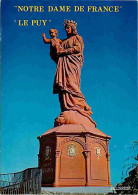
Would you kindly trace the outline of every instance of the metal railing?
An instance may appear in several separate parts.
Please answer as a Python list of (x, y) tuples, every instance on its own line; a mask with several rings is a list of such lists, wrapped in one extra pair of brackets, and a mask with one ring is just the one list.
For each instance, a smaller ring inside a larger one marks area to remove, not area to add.
[(41, 182), (42, 172), (41, 168), (29, 168), (25, 170), (20, 172), (14, 173), (4, 174), (0, 174), (0, 194), (40, 194), (41, 190)]

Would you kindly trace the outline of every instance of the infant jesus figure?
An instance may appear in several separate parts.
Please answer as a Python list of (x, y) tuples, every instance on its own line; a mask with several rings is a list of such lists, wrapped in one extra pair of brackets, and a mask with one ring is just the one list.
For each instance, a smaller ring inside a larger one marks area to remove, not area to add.
[(57, 63), (58, 59), (57, 55), (57, 51), (60, 46), (60, 44), (63, 42), (61, 40), (57, 38), (58, 32), (56, 29), (50, 29), (49, 31), (51, 38), (52, 39), (47, 39), (45, 35), (45, 33), (42, 33), (44, 43), (49, 44), (50, 44), (50, 55), (52, 60)]

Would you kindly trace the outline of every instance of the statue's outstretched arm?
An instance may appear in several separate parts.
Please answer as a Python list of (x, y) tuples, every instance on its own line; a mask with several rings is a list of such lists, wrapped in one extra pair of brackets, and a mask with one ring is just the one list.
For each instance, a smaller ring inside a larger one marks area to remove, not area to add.
[(45, 35), (45, 33), (42, 33), (44, 43), (49, 44), (51, 41), (51, 39), (47, 39)]

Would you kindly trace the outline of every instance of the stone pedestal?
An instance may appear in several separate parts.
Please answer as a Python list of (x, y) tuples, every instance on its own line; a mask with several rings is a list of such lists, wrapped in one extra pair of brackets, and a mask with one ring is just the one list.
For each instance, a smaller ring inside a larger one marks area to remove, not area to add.
[(51, 129), (46, 132), (42, 135), (38, 137), (40, 144), (40, 148), (38, 158), (39, 156), (39, 166), (42, 167), (42, 186), (53, 186), (57, 187), (64, 186), (111, 186), (110, 180), (109, 155), (108, 145), (110, 137), (105, 134), (99, 130), (94, 126), (90, 126), (75, 124), (70, 124), (68, 125), (62, 125)]

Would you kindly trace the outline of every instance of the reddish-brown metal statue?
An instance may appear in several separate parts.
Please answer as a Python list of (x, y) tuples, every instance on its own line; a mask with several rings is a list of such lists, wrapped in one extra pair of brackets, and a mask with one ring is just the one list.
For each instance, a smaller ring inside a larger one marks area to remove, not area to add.
[(57, 29), (51, 29), (50, 31), (51, 39), (47, 39), (43, 33), (43, 41), (50, 44), (50, 56), (57, 64), (57, 65), (53, 89), (53, 93), (58, 94), (61, 108), (61, 114), (55, 119), (54, 128), (49, 130), (42, 135), (38, 137), (40, 142), (39, 161), (39, 166), (41, 166), (43, 171), (42, 185), (45, 186), (49, 185), (58, 186), (110, 186), (109, 156), (108, 147), (110, 136), (108, 136), (96, 128), (96, 123), (92, 120), (91, 115), (92, 114), (91, 109), (88, 105), (80, 89), (80, 82), (81, 70), (83, 63), (83, 48), (84, 46), (82, 37), (78, 35), (76, 28), (76, 22), (72, 20), (65, 20), (64, 22), (65, 30), (67, 34), (67, 38), (62, 41), (57, 38)]

